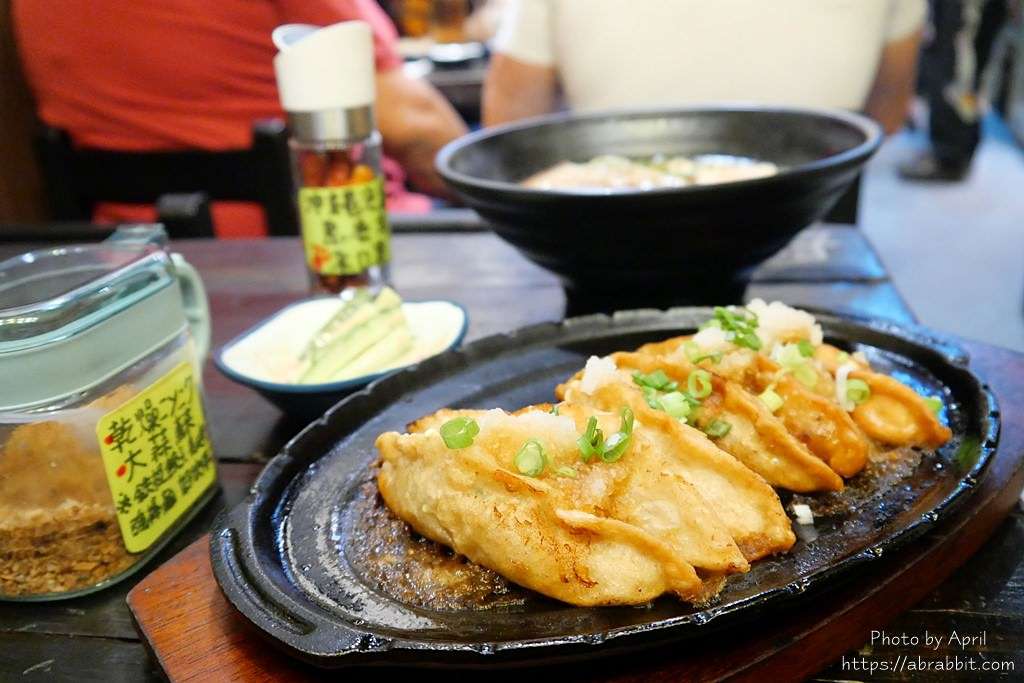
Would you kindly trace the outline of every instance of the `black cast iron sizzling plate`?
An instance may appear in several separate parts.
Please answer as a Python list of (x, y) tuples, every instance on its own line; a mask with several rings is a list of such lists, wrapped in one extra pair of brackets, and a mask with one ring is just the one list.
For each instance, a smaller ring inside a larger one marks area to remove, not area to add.
[(968, 369), (965, 351), (927, 331), (820, 315), (827, 339), (850, 350), (865, 350), (873, 364), (928, 393), (942, 395), (955, 439), (934, 454), (928, 452), (907, 478), (849, 514), (817, 519), (811, 541), (808, 528), (796, 527), (800, 538), (789, 554), (756, 562), (748, 574), (731, 578), (716, 603), (699, 610), (672, 598), (662, 598), (645, 608), (577, 608), (537, 596), (520, 605), (488, 609), (441, 612), (411, 607), (375, 588), (352, 567), (348, 515), (377, 455), (372, 442), (382, 430), (403, 430), (406, 423), (445, 406), (514, 408), (552, 400), (554, 386), (581, 367), (590, 354), (604, 354), (690, 331), (711, 315), (711, 309), (687, 308), (664, 312), (647, 310), (586, 317), (528, 327), (511, 334), (488, 337), (382, 379), (338, 404), (294, 439), (268, 465), (243, 503), (219, 517), (210, 544), (215, 575), (229, 601), (275, 642), (294, 655), (325, 668), (372, 664), (470, 666), (550, 662), (601, 655), (698, 636), (834, 587), (858, 567), (874, 561), (932, 526), (969, 498), (996, 447), (1000, 427), (994, 396)]

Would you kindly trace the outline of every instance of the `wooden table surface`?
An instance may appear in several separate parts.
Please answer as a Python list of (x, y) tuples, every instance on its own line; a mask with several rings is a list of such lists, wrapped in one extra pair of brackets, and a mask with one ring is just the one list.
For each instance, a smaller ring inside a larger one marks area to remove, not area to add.
[[(460, 234), (396, 234), (393, 282), (406, 299), (449, 298), (462, 304), (470, 314), (469, 340), (532, 323), (561, 318), (572, 304), (556, 280), (488, 233)], [(135, 681), (160, 676), (139, 640), (123, 600), (145, 571), (96, 595), (54, 603), (0, 604), (0, 680)], [(986, 643), (975, 650), (985, 659), (1012, 662), (1024, 672), (1024, 516), (1017, 512), (999, 528), (992, 540), (946, 584), (891, 625), (889, 634), (987, 633)], [(794, 304), (907, 321), (913, 317), (860, 232), (847, 227), (806, 230), (790, 250), (757, 273), (746, 295), (780, 298)], [(172, 245), (200, 270), (210, 295), (215, 348), (282, 307), (306, 295), (306, 277), (297, 239), (279, 239), (254, 242), (180, 242)], [(225, 379), (208, 362), (204, 376), (207, 413), (219, 466), (222, 494), (150, 564), (151, 569), (175, 554), (205, 532), (219, 508), (240, 501), (262, 466), (303, 424), (287, 417), (256, 394)], [(820, 673), (820, 680), (869, 680), (867, 675), (834, 666)], [(915, 650), (895, 643), (876, 643), (871, 650), (874, 659)], [(0, 248), (0, 258), (24, 251), (28, 245), (7, 244)]]

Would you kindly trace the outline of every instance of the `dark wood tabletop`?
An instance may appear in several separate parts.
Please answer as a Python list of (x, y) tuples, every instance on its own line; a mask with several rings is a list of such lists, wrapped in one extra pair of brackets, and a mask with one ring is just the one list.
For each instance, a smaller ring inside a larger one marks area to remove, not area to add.
[[(406, 300), (452, 299), (465, 306), (471, 319), (467, 341), (537, 322), (560, 319), (575, 306), (556, 279), (489, 233), (396, 234), (394, 242), (393, 283)], [(140, 641), (124, 601), (128, 591), (147, 571), (143, 572), (97, 594), (67, 601), (47, 603), (0, 603), (0, 680), (138, 681), (160, 676)], [(1024, 671), (1024, 520), (1019, 511), (1006, 521), (982, 550), (937, 591), (899, 618), (886, 632), (892, 635), (941, 634), (951, 654), (950, 633), (987, 634), (985, 643), (970, 651), (987, 660), (1013, 662), (1017, 671)], [(913, 322), (913, 316), (886, 274), (885, 268), (858, 229), (826, 225), (803, 232), (791, 247), (757, 271), (745, 296), (783, 299), (793, 304), (863, 316)], [(212, 311), (214, 349), (284, 306), (307, 295), (307, 280), (297, 239), (272, 239), (261, 241), (182, 241), (171, 245), (199, 269), (207, 286)], [(263, 464), (304, 424), (284, 415), (256, 394), (225, 379), (208, 362), (204, 374), (205, 401), (223, 491), (148, 567), (156, 567), (206, 532), (218, 510), (241, 501)], [(820, 680), (904, 680), (897, 675), (849, 671), (836, 664), (820, 673)], [(878, 639), (865, 650), (876, 661), (917, 649)], [(27, 250), (27, 244), (3, 244), (0, 259)]]

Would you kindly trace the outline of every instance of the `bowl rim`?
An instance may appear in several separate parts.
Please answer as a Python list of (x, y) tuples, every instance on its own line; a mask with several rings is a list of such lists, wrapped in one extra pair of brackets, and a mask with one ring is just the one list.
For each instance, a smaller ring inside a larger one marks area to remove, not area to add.
[[(239, 372), (226, 363), (223, 358), (224, 353), (289, 310), (297, 306), (328, 297), (311, 297), (292, 302), (239, 334), (221, 346), (213, 355), (213, 362), (218, 371), (232, 381), (257, 390), (282, 394), (294, 394), (299, 395), (342, 392), (364, 386), (375, 380), (392, 373), (415, 365), (425, 359), (386, 370), (340, 381), (314, 384), (289, 384), (258, 379)], [(467, 310), (459, 303), (446, 299), (428, 299), (424, 300), (403, 301), (401, 305), (412, 304), (444, 303), (453, 306), (461, 312), (461, 323), (458, 331), (451, 343), (437, 353), (445, 352), (459, 346), (467, 333), (469, 316)]]
[[(750, 102), (715, 102), (683, 106), (663, 107), (618, 108), (591, 112), (556, 112), (478, 130), (457, 138), (444, 146), (435, 157), (435, 168), (445, 181), (460, 188), (466, 187), (509, 193), (518, 197), (584, 198), (588, 199), (686, 194), (699, 194), (720, 191), (724, 186), (730, 189), (763, 185), (790, 178), (805, 176), (827, 168), (839, 166), (870, 157), (883, 142), (884, 132), (880, 124), (865, 115), (843, 109), (805, 106), (768, 105)], [(771, 176), (722, 183), (646, 189), (620, 188), (605, 191), (587, 192), (570, 189), (546, 189), (528, 188), (514, 182), (485, 179), (459, 172), (450, 167), (453, 157), (466, 148), (479, 142), (513, 132), (568, 122), (623, 118), (669, 117), (674, 114), (699, 113), (737, 113), (771, 113), (789, 115), (809, 115), (841, 122), (862, 133), (865, 139), (850, 149), (797, 166), (783, 168)]]

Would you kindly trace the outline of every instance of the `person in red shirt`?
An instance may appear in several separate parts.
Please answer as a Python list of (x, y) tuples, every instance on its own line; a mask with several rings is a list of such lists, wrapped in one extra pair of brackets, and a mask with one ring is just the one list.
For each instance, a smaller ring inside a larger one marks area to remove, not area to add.
[[(250, 147), (253, 121), (282, 116), (272, 62), (276, 49), (270, 40), (273, 28), (286, 23), (328, 24), (357, 19), (369, 22), (374, 35), (377, 95), (376, 112), (386, 155), (400, 163), (415, 188), (431, 194), (444, 194), (444, 186), (434, 171), (433, 159), (440, 146), (466, 132), (466, 126), (447, 102), (429, 83), (404, 76), (395, 46), (398, 37), (392, 22), (373, 0), (13, 0), (12, 13), (17, 47), (43, 123), (68, 131), (75, 145), (112, 150), (137, 151), (188, 149), (224, 150)], [(259, 206), (236, 202), (216, 202), (213, 208), (216, 233), (225, 237), (265, 234), (265, 221)], [(97, 208), (98, 220), (153, 220), (153, 207), (106, 206)], [(389, 192), (390, 208), (409, 209), (408, 197)]]

